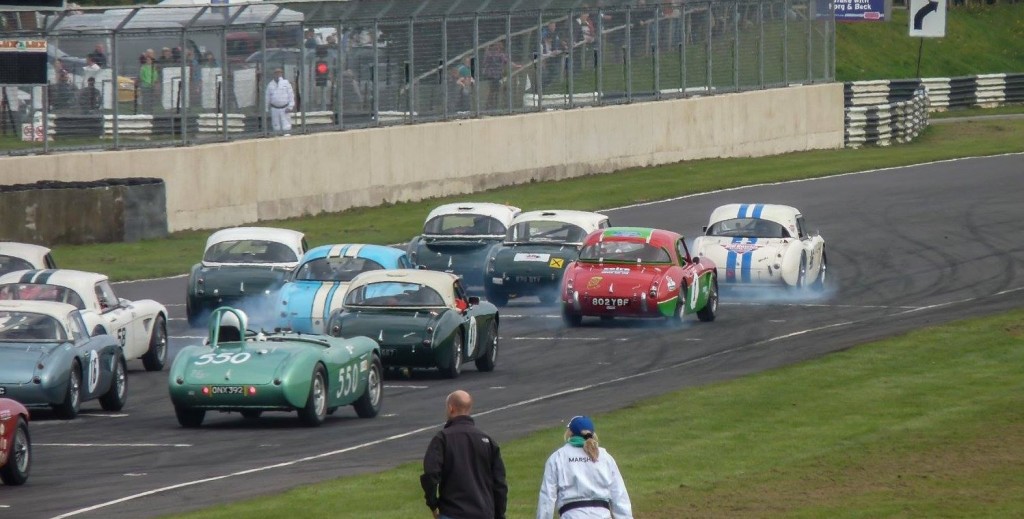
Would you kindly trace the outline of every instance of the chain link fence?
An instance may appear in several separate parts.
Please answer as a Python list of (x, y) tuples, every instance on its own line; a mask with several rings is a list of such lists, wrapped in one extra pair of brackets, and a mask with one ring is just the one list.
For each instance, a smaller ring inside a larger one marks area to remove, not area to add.
[(0, 89), (0, 150), (8, 154), (194, 144), (272, 135), (266, 92), (274, 70), (281, 69), (296, 91), (292, 134), (657, 100), (834, 80), (834, 24), (829, 2), (822, 0), (725, 0), (658, 3), (605, 1), (593, 5), (571, 0), (431, 0), (420, 2), (365, 0), (342, 2), (291, 2), (195, 7), (147, 7), (73, 11), (37, 16), (34, 25), (22, 15), (8, 37), (46, 39), (49, 45), (49, 83), (45, 86), (8, 85)]

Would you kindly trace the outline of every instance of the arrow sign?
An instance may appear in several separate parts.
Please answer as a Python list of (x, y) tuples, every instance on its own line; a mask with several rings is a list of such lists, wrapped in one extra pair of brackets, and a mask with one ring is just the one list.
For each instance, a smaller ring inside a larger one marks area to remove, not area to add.
[(924, 19), (928, 14), (938, 11), (938, 1), (929, 1), (927, 4), (915, 13), (913, 21), (913, 29), (918, 31), (922, 30)]
[(943, 0), (910, 0), (910, 4), (909, 9), (912, 14), (909, 21), (909, 35), (920, 37), (945, 37), (946, 13), (946, 2)]

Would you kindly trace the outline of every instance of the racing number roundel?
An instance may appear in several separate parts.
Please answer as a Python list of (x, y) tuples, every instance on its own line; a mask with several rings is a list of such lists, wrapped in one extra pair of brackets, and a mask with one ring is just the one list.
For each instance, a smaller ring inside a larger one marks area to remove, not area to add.
[(94, 393), (97, 387), (100, 376), (100, 361), (98, 352), (94, 350), (89, 353), (89, 364), (87, 385), (88, 387), (89, 393)]
[(469, 328), (467, 336), (467, 355), (471, 355), (475, 352), (478, 335), (477, 324), (475, 317), (470, 316), (469, 321)]

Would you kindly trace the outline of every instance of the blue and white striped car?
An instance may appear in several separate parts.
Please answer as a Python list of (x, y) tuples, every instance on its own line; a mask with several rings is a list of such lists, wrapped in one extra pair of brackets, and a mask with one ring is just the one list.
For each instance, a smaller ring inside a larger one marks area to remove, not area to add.
[(280, 311), (278, 326), (300, 332), (319, 334), (324, 333), (324, 326), (332, 311), (341, 307), (349, 284), (360, 273), (373, 270), (413, 268), (405, 252), (392, 247), (368, 244), (338, 244), (315, 247), (304, 254), (298, 266), (279, 292), (278, 307)]
[(809, 233), (803, 215), (795, 208), (786, 205), (756, 204), (730, 204), (718, 207), (712, 213), (703, 235), (695, 239), (692, 247), (695, 254), (709, 259), (717, 266), (719, 283), (722, 287), (741, 285), (781, 285), (796, 288), (810, 287), (819, 290), (825, 288), (827, 267), (824, 239), (816, 233)]

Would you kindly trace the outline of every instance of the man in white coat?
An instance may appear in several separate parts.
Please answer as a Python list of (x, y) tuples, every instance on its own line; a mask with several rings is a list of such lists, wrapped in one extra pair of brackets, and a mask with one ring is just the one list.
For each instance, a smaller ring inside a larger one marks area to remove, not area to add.
[(536, 519), (551, 519), (556, 510), (561, 519), (633, 519), (632, 506), (621, 474), (613, 457), (603, 448), (599, 446), (593, 422), (588, 416), (576, 416), (568, 424), (565, 434), (565, 444), (549, 456), (545, 466), (538, 502)]
[(294, 109), (295, 101), (294, 91), (288, 80), (283, 77), (283, 71), (280, 67), (274, 70), (274, 78), (268, 85), (266, 91), (266, 102), (270, 115), (272, 128), (275, 133), (284, 132), (287, 136), (291, 130), (291, 113)]

